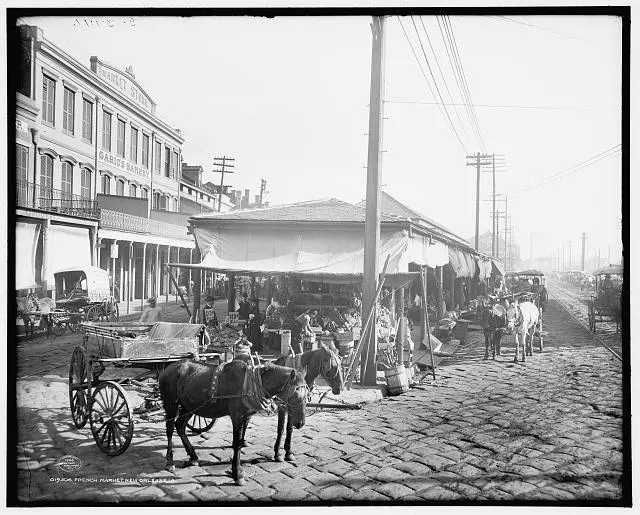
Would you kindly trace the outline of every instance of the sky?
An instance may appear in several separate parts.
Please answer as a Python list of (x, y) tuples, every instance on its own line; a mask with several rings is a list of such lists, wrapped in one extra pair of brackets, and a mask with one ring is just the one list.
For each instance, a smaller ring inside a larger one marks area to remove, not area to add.
[[(449, 16), (449, 22), (474, 112), (465, 110), (445, 43), (444, 21), (432, 16), (393, 18), (385, 19), (385, 77), (382, 177), (383, 190), (467, 239), (475, 233), (476, 169), (467, 165), (466, 155), (479, 152), (504, 156), (496, 181), (496, 193), (506, 195), (515, 237), (523, 257), (546, 257), (571, 242), (574, 268), (580, 264), (578, 250), (583, 231), (587, 236), (587, 258), (599, 250), (614, 261), (621, 251), (621, 155), (616, 150), (621, 142), (621, 21), (611, 16)], [(23, 20), (42, 28), (44, 36), (88, 67), (92, 54), (121, 69), (133, 66), (138, 82), (157, 104), (157, 114), (183, 132), (183, 161), (213, 170), (213, 158), (225, 155), (235, 158), (235, 174), (224, 178), (236, 188), (258, 193), (260, 178), (267, 179), (267, 199), (271, 205), (331, 197), (354, 203), (365, 199), (371, 58), (371, 17), (278, 17), (270, 19), (244, 16), (196, 18), (119, 17), (103, 18), (46, 17)], [(491, 173), (481, 173), (480, 234), (490, 229)], [(450, 128), (437, 91), (446, 104), (455, 131)], [(219, 173), (204, 178), (219, 183)], [(469, 119), (476, 119), (479, 138)]]

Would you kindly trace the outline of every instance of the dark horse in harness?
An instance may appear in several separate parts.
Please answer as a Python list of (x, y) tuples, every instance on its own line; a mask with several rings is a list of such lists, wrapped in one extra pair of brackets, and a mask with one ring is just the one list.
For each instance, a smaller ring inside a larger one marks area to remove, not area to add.
[[(339, 395), (344, 388), (341, 366), (341, 361), (336, 352), (324, 344), (320, 344), (320, 348), (305, 352), (295, 357), (287, 356), (282, 356), (273, 363), (277, 365), (293, 366), (304, 375), (307, 386), (311, 389), (317, 376), (321, 376), (330, 384), (333, 395)], [(274, 459), (279, 462), (283, 461), (283, 456), (280, 447), (286, 421), (286, 437), (284, 445), (285, 454), (284, 459), (290, 462), (295, 462), (295, 456), (291, 449), (292, 429), (292, 418), (285, 406), (279, 406), (278, 413), (278, 430), (276, 442), (274, 448)]]
[[(166, 457), (166, 465), (169, 470), (174, 470), (172, 443), (172, 437), (174, 426), (189, 456), (188, 466), (199, 464), (197, 455), (186, 434), (187, 422), (192, 415), (215, 419), (229, 415), (233, 425), (233, 454), (231, 475), (237, 485), (244, 485), (246, 481), (241, 468), (240, 453), (244, 433), (251, 417), (260, 410), (261, 402), (275, 397), (277, 402), (282, 403), (292, 418), (292, 425), (297, 428), (304, 426), (307, 395), (307, 386), (301, 374), (292, 368), (279, 366), (269, 363), (254, 369), (238, 359), (224, 365), (217, 378), (217, 390), (213, 392), (217, 366), (189, 359), (185, 359), (168, 366), (159, 376), (159, 388), (165, 412), (168, 445)], [(254, 395), (248, 395), (246, 385), (252, 381)]]
[(489, 356), (489, 350), (491, 347), (492, 357), (495, 361), (496, 354), (500, 356), (501, 339), (507, 327), (507, 308), (496, 302), (492, 304), (491, 300), (483, 299), (478, 303), (477, 312), (477, 317), (480, 322), (485, 338), (485, 352), (484, 359), (487, 360)]

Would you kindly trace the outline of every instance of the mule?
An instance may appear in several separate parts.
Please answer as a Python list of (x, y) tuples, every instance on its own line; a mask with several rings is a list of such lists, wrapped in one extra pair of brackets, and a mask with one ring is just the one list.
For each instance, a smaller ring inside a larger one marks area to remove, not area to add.
[[(175, 428), (189, 456), (188, 466), (199, 466), (199, 461), (195, 451), (186, 434), (187, 423), (192, 415), (215, 419), (229, 415), (232, 421), (233, 429), (233, 453), (231, 475), (237, 485), (241, 486), (246, 483), (240, 460), (242, 437), (252, 415), (258, 412), (262, 401), (276, 397), (276, 401), (284, 404), (292, 419), (292, 425), (297, 428), (304, 427), (307, 395), (307, 387), (301, 373), (291, 368), (268, 364), (254, 369), (238, 359), (224, 365), (221, 372), (216, 373), (217, 366), (189, 359), (185, 359), (171, 364), (160, 374), (158, 383), (165, 414), (168, 444), (166, 458), (166, 468), (171, 471), (176, 470), (173, 459), (172, 436)], [(246, 374), (254, 374), (256, 395), (249, 395), (244, 385), (252, 380)], [(217, 392), (211, 391), (217, 374)]]
[(502, 305), (498, 303), (491, 305), (488, 300), (483, 300), (478, 304), (477, 315), (484, 333), (485, 341), (485, 352), (484, 359), (487, 360), (489, 356), (489, 349), (491, 349), (493, 361), (497, 355), (501, 355), (501, 338), (507, 327), (507, 309)]
[(529, 301), (521, 303), (516, 301), (509, 306), (507, 310), (507, 327), (510, 332), (515, 331), (516, 352), (514, 358), (514, 362), (517, 362), (519, 349), (519, 339), (522, 339), (523, 347), (522, 360), (520, 361), (525, 362), (525, 355), (533, 356), (532, 346), (533, 336), (539, 317), (539, 311), (535, 304)]
[[(318, 375), (322, 376), (330, 384), (333, 395), (339, 395), (344, 388), (341, 361), (336, 352), (325, 345), (321, 343), (320, 348), (305, 352), (295, 357), (287, 356), (282, 356), (273, 362), (277, 365), (293, 366), (304, 375), (307, 387), (311, 390)], [(280, 447), (285, 426), (286, 426), (286, 436), (284, 444), (285, 460), (289, 462), (295, 462), (295, 454), (291, 451), (292, 429), (292, 418), (284, 406), (280, 406), (278, 410), (278, 425), (277, 436), (274, 448), (274, 461), (283, 462), (283, 457)]]

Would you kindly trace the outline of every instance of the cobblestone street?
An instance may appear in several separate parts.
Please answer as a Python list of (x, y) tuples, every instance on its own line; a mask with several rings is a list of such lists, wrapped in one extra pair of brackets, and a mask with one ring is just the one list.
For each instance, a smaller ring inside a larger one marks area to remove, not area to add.
[[(255, 415), (247, 433), (249, 444), (243, 451), (244, 470), (249, 479), (244, 487), (235, 486), (226, 472), (230, 469), (231, 420), (221, 419), (209, 433), (190, 437), (201, 460), (198, 467), (183, 467), (188, 455), (174, 434), (174, 451), (178, 467), (175, 473), (165, 472), (166, 435), (162, 420), (136, 421), (132, 444), (123, 455), (111, 458), (99, 452), (88, 426), (79, 431), (72, 425), (68, 402), (67, 371), (69, 358), (76, 343), (67, 337), (23, 343), (19, 350), (19, 379), (17, 385), (19, 429), (18, 460), (18, 496), (22, 502), (43, 502), (59, 500), (106, 501), (220, 502), (275, 501), (293, 502), (362, 501), (403, 502), (482, 501), (623, 502), (622, 405), (622, 366), (596, 342), (553, 300), (545, 316), (545, 352), (537, 352), (524, 363), (513, 363), (513, 337), (503, 339), (503, 354), (495, 361), (483, 361), (484, 347), (479, 331), (472, 331), (466, 345), (437, 369), (435, 382), (429, 374), (419, 385), (400, 397), (389, 397), (354, 411), (309, 411), (305, 427), (294, 432), (295, 464), (272, 461), (277, 419)], [(81, 469), (66, 473), (58, 467), (59, 459), (68, 454), (80, 459)], [(29, 375), (51, 367), (44, 375)]]

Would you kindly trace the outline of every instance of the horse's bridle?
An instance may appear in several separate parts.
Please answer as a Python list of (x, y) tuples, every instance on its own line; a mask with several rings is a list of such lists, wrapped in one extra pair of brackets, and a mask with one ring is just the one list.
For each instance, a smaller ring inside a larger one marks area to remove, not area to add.
[[(517, 328), (521, 326), (523, 322), (523, 317), (521, 309), (519, 305), (517, 305), (514, 307), (516, 314), (516, 316), (514, 322), (514, 329)], [(508, 317), (507, 319), (507, 323), (509, 321)]]
[(305, 402), (307, 397), (306, 392), (308, 387), (305, 381), (303, 384), (297, 385), (292, 385), (292, 379), (290, 378), (283, 386), (280, 392), (275, 395), (276, 399), (281, 401), (285, 406), (290, 406), (290, 401), (293, 397), (297, 396), (297, 391), (301, 388), (305, 388), (305, 394), (301, 396), (301, 400), (299, 402), (291, 403), (292, 406), (297, 406), (301, 405)]
[[(341, 370), (341, 363), (337, 355), (333, 351), (328, 349), (330, 355), (329, 364), (327, 368), (325, 368), (325, 363), (323, 359), (320, 371), (320, 374), (324, 377), (329, 380), (335, 379), (340, 374)], [(336, 370), (335, 373), (331, 376), (328, 375), (330, 372), (335, 359)]]

